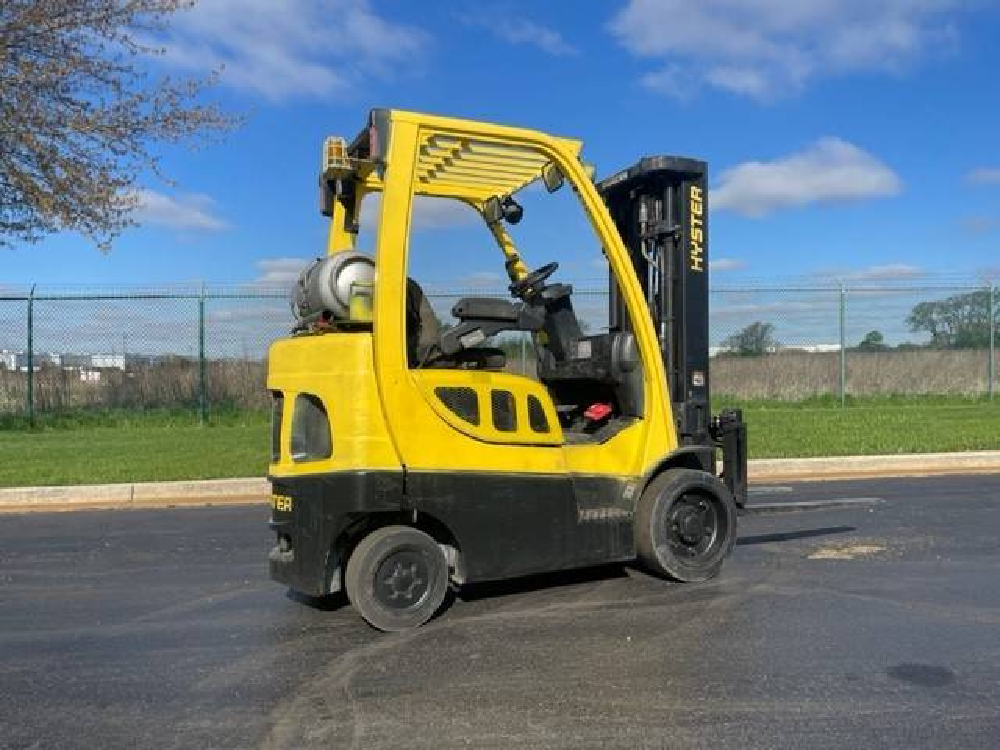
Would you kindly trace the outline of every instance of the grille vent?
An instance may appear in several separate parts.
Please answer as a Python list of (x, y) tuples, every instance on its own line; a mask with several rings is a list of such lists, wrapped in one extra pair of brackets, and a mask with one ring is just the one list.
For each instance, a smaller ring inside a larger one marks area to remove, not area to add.
[(533, 431), (540, 433), (547, 433), (551, 431), (543, 409), (541, 402), (534, 396), (529, 395), (527, 400), (529, 425)]
[(448, 387), (442, 386), (435, 389), (435, 393), (445, 407), (464, 420), (474, 425), (479, 425), (480, 421), (479, 404), (475, 389), (464, 387)]
[(493, 424), (496, 430), (506, 432), (511, 432), (516, 431), (517, 427), (514, 395), (510, 392), (505, 390), (493, 390), (491, 393), (491, 400)]

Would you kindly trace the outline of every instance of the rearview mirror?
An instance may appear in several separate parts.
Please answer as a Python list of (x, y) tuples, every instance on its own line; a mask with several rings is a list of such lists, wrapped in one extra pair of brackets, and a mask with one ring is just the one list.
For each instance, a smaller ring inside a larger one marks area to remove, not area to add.
[(484, 202), (482, 212), (485, 219), (488, 225), (492, 225), (504, 220), (511, 224), (517, 224), (521, 219), (523, 215), (523, 208), (510, 196), (506, 196), (501, 198), (494, 196), (489, 198)]
[(504, 217), (504, 215), (500, 200), (497, 196), (492, 196), (485, 201), (482, 209), (482, 213), (487, 224), (492, 225), (501, 221)]
[(558, 166), (553, 162), (549, 160), (542, 168), (541, 173), (542, 181), (548, 193), (554, 193), (562, 187), (565, 181), (564, 176)]

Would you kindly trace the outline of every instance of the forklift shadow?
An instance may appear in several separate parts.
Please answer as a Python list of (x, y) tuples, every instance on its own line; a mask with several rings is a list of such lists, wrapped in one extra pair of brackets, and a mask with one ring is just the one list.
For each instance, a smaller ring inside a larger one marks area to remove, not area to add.
[[(450, 608), (456, 599), (466, 602), (505, 596), (523, 594), (570, 586), (629, 577), (623, 564), (612, 564), (603, 566), (539, 574), (518, 578), (470, 584), (450, 588), (439, 614)], [(350, 605), (348, 598), (343, 591), (320, 597), (303, 594), (289, 588), (285, 595), (287, 599), (318, 611), (335, 612)]]
[[(456, 601), (468, 602), (514, 595), (520, 595), (577, 585), (630, 577), (622, 563), (596, 567), (538, 574), (520, 578), (470, 584), (450, 588), (435, 617), (440, 617), (452, 607)], [(306, 595), (289, 588), (284, 596), (289, 600), (321, 612), (336, 612), (351, 605), (344, 591), (320, 597)]]
[[(437, 616), (451, 608), (456, 599), (463, 602), (474, 602), (480, 600), (527, 594), (578, 585), (628, 578), (641, 570), (621, 563), (539, 574), (518, 578), (468, 584), (450, 590)], [(827, 527), (740, 537), (735, 544), (745, 546), (798, 540), (853, 532), (857, 528), (852, 526), (832, 526)], [(343, 591), (321, 597), (309, 596), (288, 588), (286, 595), (288, 599), (318, 611), (335, 612), (350, 605)]]
[(299, 604), (302, 604), (318, 611), (331, 612), (337, 611), (349, 605), (349, 602), (345, 593), (341, 591), (330, 595), (317, 597), (304, 594), (289, 588), (286, 592), (286, 598)]
[[(519, 578), (471, 584), (460, 587), (448, 597), (445, 607), (449, 607), (455, 597), (464, 603), (484, 599), (537, 592), (549, 589), (633, 577), (637, 574), (641, 577), (647, 575), (640, 566), (623, 563), (540, 574)], [(850, 533), (856, 531), (856, 527), (843, 525), (740, 537), (735, 544), (740, 546), (792, 541), (824, 536)]]
[(830, 535), (849, 533), (857, 530), (854, 526), (832, 526), (819, 528), (741, 537), (736, 542), (737, 546), (751, 545), (790, 541)]
[[(621, 563), (538, 574), (518, 578), (468, 584), (450, 590), (438, 615), (450, 609), (456, 599), (463, 602), (472, 602), (487, 599), (526, 594), (577, 585), (627, 578), (641, 569)], [(831, 535), (850, 533), (857, 529), (853, 526), (833, 526), (741, 537), (736, 542), (737, 546), (746, 546), (798, 540)], [(290, 589), (285, 593), (288, 599), (319, 611), (334, 612), (350, 605), (344, 591), (321, 597), (309, 596)]]
[(628, 578), (624, 564), (619, 563), (609, 565), (538, 574), (519, 578), (468, 584), (461, 587), (454, 593), (454, 597), (464, 602), (471, 602), (485, 599), (544, 591), (544, 590), (617, 579)]

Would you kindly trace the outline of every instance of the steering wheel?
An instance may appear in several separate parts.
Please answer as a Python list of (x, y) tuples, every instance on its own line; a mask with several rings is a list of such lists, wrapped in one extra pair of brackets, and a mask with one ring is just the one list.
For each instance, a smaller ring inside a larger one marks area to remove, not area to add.
[(528, 292), (533, 289), (546, 280), (557, 270), (559, 266), (558, 262), (551, 262), (542, 266), (509, 286), (509, 291), (513, 296), (521, 298)]

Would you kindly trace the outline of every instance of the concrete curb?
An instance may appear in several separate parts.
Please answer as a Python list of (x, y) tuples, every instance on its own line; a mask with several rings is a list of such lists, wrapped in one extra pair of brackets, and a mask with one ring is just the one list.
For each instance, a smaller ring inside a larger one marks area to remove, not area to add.
[(10, 488), (0, 489), (0, 512), (51, 511), (81, 509), (152, 508), (185, 505), (212, 505), (262, 503), (270, 498), (270, 484), (263, 478), (227, 479), (92, 485)]
[[(245, 504), (265, 503), (270, 499), (270, 485), (263, 477), (207, 480), (93, 485), (9, 488), (0, 489), (0, 512), (56, 511), (86, 509), (114, 509)], [(978, 451), (972, 452), (792, 459), (759, 459), (748, 462), (750, 482), (805, 481), (899, 477), (916, 477), (955, 474), (1000, 473), (1000, 451)]]
[(750, 480), (755, 482), (792, 481), (813, 481), (835, 479), (853, 479), (900, 477), (917, 477), (955, 474), (1000, 473), (1000, 451), (971, 451), (956, 453), (939, 453), (787, 459), (758, 459), (749, 462), (748, 471)]

